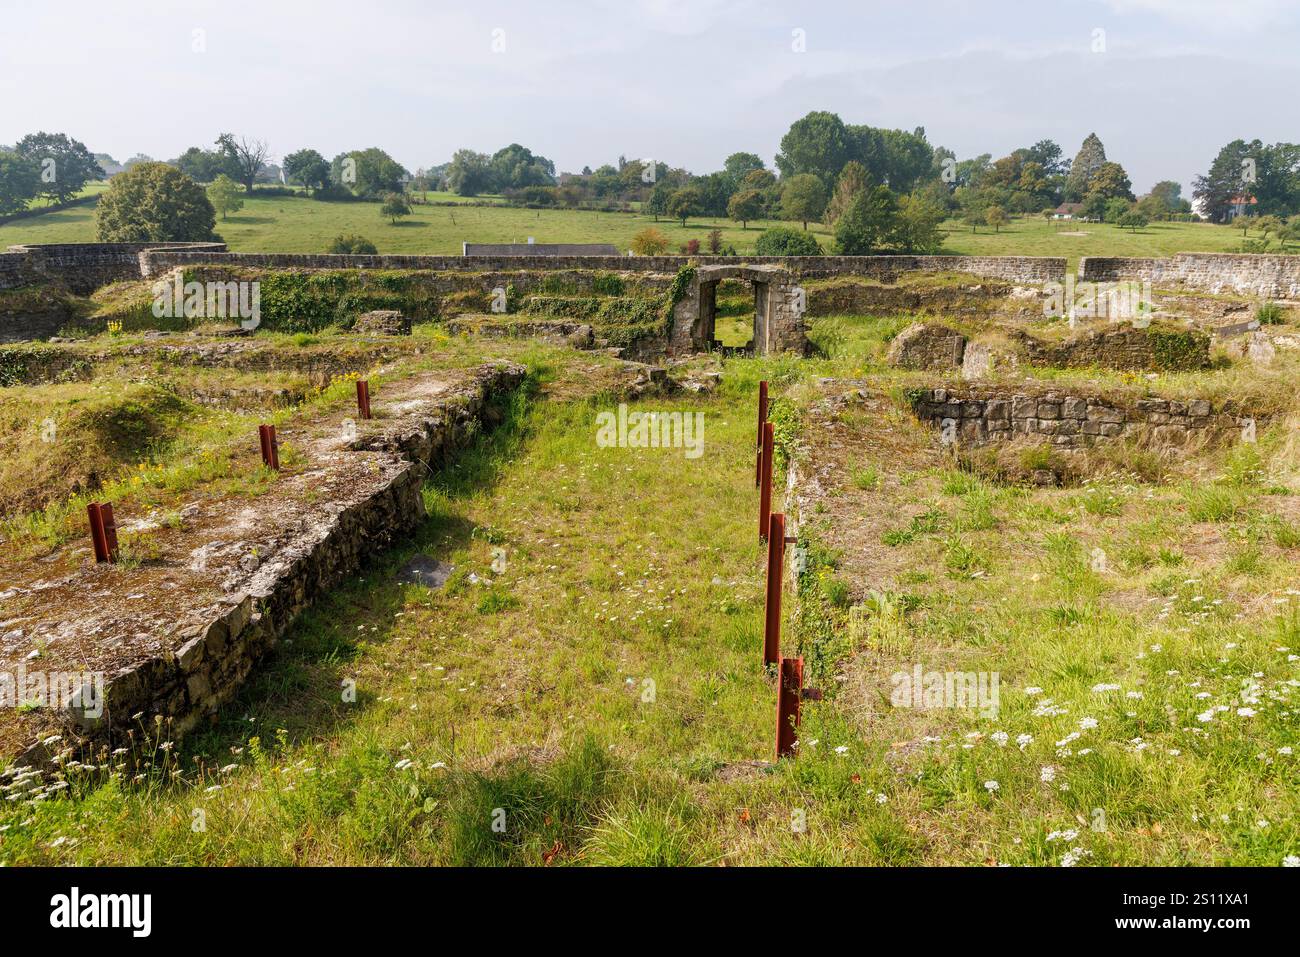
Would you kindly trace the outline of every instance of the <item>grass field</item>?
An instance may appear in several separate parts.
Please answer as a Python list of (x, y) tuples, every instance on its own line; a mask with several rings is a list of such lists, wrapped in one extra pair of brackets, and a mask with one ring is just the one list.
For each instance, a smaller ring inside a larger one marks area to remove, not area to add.
[[(244, 208), (216, 226), (232, 250), (252, 252), (323, 252), (332, 238), (340, 233), (359, 234), (373, 241), (381, 253), (460, 254), (462, 242), (524, 242), (531, 236), (539, 243), (612, 243), (624, 252), (637, 232), (653, 224), (670, 238), (672, 252), (692, 238), (706, 246), (708, 232), (717, 227), (740, 254), (750, 253), (763, 228), (789, 223), (752, 222), (746, 230), (726, 219), (691, 219), (686, 226), (644, 214), (470, 206), (460, 209), (443, 206), (416, 206), (412, 215), (395, 226), (380, 216), (378, 203), (321, 203), (305, 197), (247, 198)], [(1211, 224), (1159, 223), (1134, 232), (1106, 224), (1052, 223), (1035, 216), (1013, 221), (996, 233), (984, 226), (975, 232), (955, 221), (946, 224), (945, 252), (953, 254), (1067, 256), (1072, 268), (1080, 256), (1166, 256), (1179, 251), (1234, 252), (1241, 244), (1241, 230)], [(94, 209), (88, 205), (0, 226), (0, 248), (17, 243), (92, 242), (95, 238)], [(827, 252), (834, 241), (829, 227), (813, 223), (810, 229)], [(429, 193), (430, 200), (453, 202), (462, 199), (451, 194)]]

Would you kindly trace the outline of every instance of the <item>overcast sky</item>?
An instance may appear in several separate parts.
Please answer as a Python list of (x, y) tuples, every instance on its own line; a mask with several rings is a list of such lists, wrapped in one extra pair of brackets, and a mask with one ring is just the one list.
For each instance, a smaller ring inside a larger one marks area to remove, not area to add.
[(713, 171), (731, 151), (754, 151), (770, 163), (790, 122), (815, 108), (836, 112), (848, 123), (926, 130), (931, 143), (950, 147), (963, 159), (986, 151), (998, 157), (1046, 136), (1073, 156), (1086, 133), (1095, 131), (1141, 193), (1163, 177), (1189, 183), (1232, 138), (1300, 141), (1300, 0), (939, 0), (762, 2), (755, 0), (483, 0), (445, 4), (436, 0), (239, 0), (34, 3), (5, 0), (0, 37), (0, 144), (35, 130), (64, 132), (121, 161), (138, 152), (166, 160), (227, 130), (269, 142), (274, 159), (307, 145), (330, 157), (346, 149), (380, 146), (410, 169), (446, 161), (459, 146), (489, 152), (516, 140), (572, 171), (625, 157), (650, 157), (702, 173)]

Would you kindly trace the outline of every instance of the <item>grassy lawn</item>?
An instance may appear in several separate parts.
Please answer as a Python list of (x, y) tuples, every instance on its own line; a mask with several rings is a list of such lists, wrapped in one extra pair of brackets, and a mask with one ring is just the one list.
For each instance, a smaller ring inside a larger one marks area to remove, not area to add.
[[(692, 238), (706, 246), (709, 230), (720, 228), (724, 240), (743, 254), (753, 252), (754, 243), (764, 228), (788, 223), (752, 222), (746, 230), (726, 219), (691, 219), (686, 226), (639, 213), (616, 213), (570, 210), (533, 210), (499, 207), (414, 206), (412, 215), (395, 226), (379, 215), (379, 204), (318, 202), (305, 198), (272, 196), (247, 199), (242, 210), (217, 223), (217, 231), (235, 252), (323, 252), (335, 235), (360, 234), (374, 242), (381, 253), (460, 254), (462, 242), (525, 242), (530, 236), (540, 243), (611, 243), (626, 252), (635, 233), (651, 225), (668, 235), (672, 253)], [(1082, 255), (1129, 256), (1165, 256), (1180, 251), (1235, 251), (1241, 243), (1241, 232), (1226, 226), (1184, 223), (1155, 223), (1135, 233), (1107, 224), (1052, 223), (1035, 216), (1014, 220), (996, 233), (984, 226), (975, 233), (955, 220), (946, 224), (945, 252), (954, 254), (1068, 256), (1073, 269)], [(94, 242), (94, 207), (79, 207), (0, 226), (0, 249), (15, 243)], [(834, 237), (827, 226), (812, 223), (809, 228), (828, 252)], [(453, 194), (429, 193), (430, 200), (458, 201)]]
[(954, 220), (945, 224), (945, 251), (969, 255), (1069, 257), (1069, 269), (1075, 269), (1080, 256), (1147, 257), (1165, 257), (1177, 252), (1237, 252), (1242, 242), (1242, 231), (1228, 226), (1205, 223), (1154, 223), (1135, 231), (1109, 224), (1048, 221), (1038, 217), (1026, 217), (1013, 220), (996, 232), (983, 225), (974, 234), (969, 227)]
[[(750, 223), (747, 230), (725, 219), (688, 221), (687, 226), (637, 213), (618, 213), (572, 210), (532, 210), (502, 207), (413, 206), (413, 214), (394, 226), (379, 213), (379, 203), (322, 203), (305, 198), (276, 196), (247, 198), (243, 209), (217, 222), (216, 230), (235, 251), (256, 252), (323, 253), (333, 237), (341, 233), (362, 235), (375, 243), (381, 253), (460, 255), (462, 242), (526, 242), (531, 235), (537, 243), (611, 243), (626, 252), (635, 233), (654, 225), (670, 237), (672, 252), (693, 238), (705, 246), (710, 229), (721, 228), (725, 242), (749, 253), (762, 229), (778, 223)], [(0, 226), (0, 247), (21, 243), (94, 242), (95, 235), (94, 208), (80, 207)], [(825, 227), (811, 226), (824, 246), (829, 245), (829, 234)]]

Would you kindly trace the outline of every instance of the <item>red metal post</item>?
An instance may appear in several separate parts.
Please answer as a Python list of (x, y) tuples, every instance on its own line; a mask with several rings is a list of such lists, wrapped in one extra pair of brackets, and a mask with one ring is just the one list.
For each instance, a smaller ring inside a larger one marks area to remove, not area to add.
[(803, 695), (803, 657), (781, 659), (778, 677), (776, 759), (794, 756), (797, 731), (800, 721), (801, 702)]
[(105, 545), (109, 562), (116, 562), (119, 549), (113, 508), (110, 502), (101, 504), (101, 518)]
[(259, 437), (261, 445), (261, 452), (263, 461), (266, 466), (274, 470), (279, 470), (280, 466), (278, 458), (278, 446), (274, 425), (259, 425)]
[(767, 568), (763, 659), (765, 666), (776, 665), (780, 658), (781, 607), (783, 574), (783, 561), (785, 546), (785, 516), (781, 513), (773, 513), (770, 517)]
[(762, 449), (760, 463), (760, 473), (761, 477), (760, 488), (759, 532), (760, 542), (767, 539), (771, 512), (774, 433), (774, 424), (764, 422)]
[(358, 380), (357, 385), (357, 394), (359, 414), (362, 419), (371, 419), (370, 399), (368, 387), (368, 380)]
[(87, 507), (88, 519), (91, 535), (94, 555), (97, 563), (107, 562), (111, 560), (105, 539), (101, 507), (99, 503), (88, 503)]
[(758, 415), (758, 421), (756, 451), (756, 487), (760, 487), (762, 472), (762, 455), (764, 435), (764, 426), (767, 420), (768, 412), (768, 384), (766, 380), (761, 380), (759, 386)]

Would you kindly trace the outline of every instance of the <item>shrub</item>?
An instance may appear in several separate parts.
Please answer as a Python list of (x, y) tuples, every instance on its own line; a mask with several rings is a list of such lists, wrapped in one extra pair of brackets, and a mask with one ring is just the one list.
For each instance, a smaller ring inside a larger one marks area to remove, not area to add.
[(631, 249), (636, 255), (649, 256), (662, 255), (669, 247), (668, 237), (661, 231), (654, 227), (648, 227), (635, 234), (631, 242)]
[(755, 254), (765, 256), (814, 256), (822, 254), (822, 249), (813, 236), (806, 232), (789, 227), (774, 227), (764, 231), (759, 237), (755, 246)]
[(691, 239), (680, 247), (681, 254), (694, 256), (699, 254), (700, 248), (700, 243), (698, 239)]
[(1286, 321), (1286, 311), (1278, 302), (1265, 302), (1258, 306), (1255, 313), (1255, 318), (1262, 324), (1280, 324)]
[(340, 234), (333, 239), (325, 251), (330, 254), (357, 254), (378, 255), (378, 250), (374, 243), (360, 235)]

